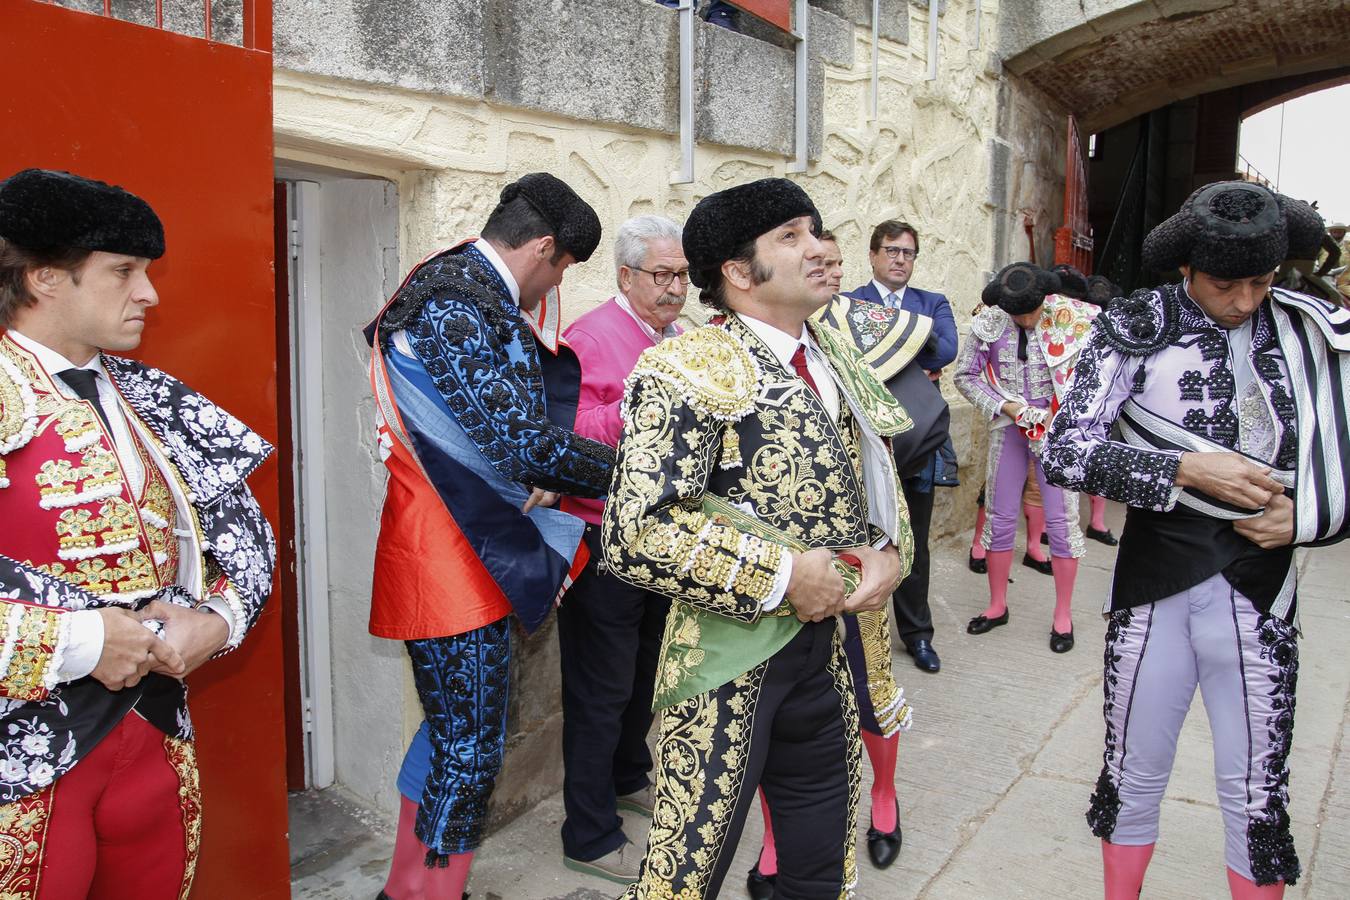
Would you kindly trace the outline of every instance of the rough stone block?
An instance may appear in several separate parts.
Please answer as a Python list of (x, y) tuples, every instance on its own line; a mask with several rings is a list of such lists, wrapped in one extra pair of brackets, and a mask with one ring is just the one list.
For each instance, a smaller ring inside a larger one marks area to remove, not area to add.
[(670, 132), (678, 129), (678, 15), (648, 0), (611, 0), (605, 3), (569, 3), (532, 0), (498, 0), (487, 5), (485, 92), (489, 100), (584, 119), (618, 123)]
[(455, 96), (482, 97), (484, 77), (483, 0), (274, 0), (274, 64), (279, 68)]
[(696, 137), (698, 141), (747, 147), (785, 155), (793, 154), (795, 61), (794, 53), (715, 26), (703, 24), (698, 27), (694, 82), (699, 88), (695, 99)]
[(818, 9), (811, 9), (810, 14), (809, 37), (808, 42), (811, 54), (827, 64), (844, 68), (850, 68), (854, 65), (855, 53), (854, 26), (850, 21)]
[(909, 44), (910, 26), (909, 0), (881, 0), (879, 8), (879, 33), (882, 39), (905, 45)]
[(871, 0), (810, 0), (810, 5), (815, 8), (824, 11), (860, 26), (870, 27), (872, 4)]

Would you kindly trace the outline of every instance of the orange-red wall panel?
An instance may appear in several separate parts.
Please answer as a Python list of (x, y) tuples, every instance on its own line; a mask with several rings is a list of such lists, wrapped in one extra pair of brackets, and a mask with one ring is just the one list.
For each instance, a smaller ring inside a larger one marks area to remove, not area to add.
[[(151, 312), (145, 340), (135, 355), (169, 371), (231, 410), (270, 440), (277, 438), (276, 317), (273, 275), (271, 54), (216, 44), (29, 0), (5, 0), (0, 8), (0, 177), (29, 166), (65, 169), (121, 185), (147, 199), (164, 220), (168, 253), (150, 268), (162, 302)], [(278, 605), (274, 599), (240, 651), (209, 664), (189, 679), (204, 793), (204, 833), (194, 897), (284, 898), (289, 896), (281, 651)], [(250, 481), (273, 525), (277, 523), (277, 462), (273, 458)]]

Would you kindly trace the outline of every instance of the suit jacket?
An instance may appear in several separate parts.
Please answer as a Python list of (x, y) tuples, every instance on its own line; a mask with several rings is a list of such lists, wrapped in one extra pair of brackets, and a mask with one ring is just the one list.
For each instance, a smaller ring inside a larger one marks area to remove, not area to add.
[[(917, 355), (916, 360), (923, 369), (931, 371), (940, 369), (950, 364), (956, 357), (958, 349), (957, 327), (950, 303), (944, 294), (918, 289), (911, 285), (906, 288), (901, 304), (903, 310), (929, 317), (933, 320), (932, 339), (930, 345)], [(869, 281), (844, 295), (852, 298), (880, 304), (885, 302), (870, 279)]]
[(706, 509), (709, 497), (789, 536), (797, 545), (839, 551), (876, 541), (883, 531), (900, 550), (903, 572), (912, 560), (913, 540), (892, 460), (879, 439), (913, 427), (908, 416), (843, 337), (831, 329), (808, 324), (832, 368), (842, 396), (839, 419), (831, 420), (818, 396), (734, 314), (722, 324), (695, 329), (644, 352), (634, 369), (624, 409), (626, 423), (603, 521), (605, 562), (620, 579), (671, 598), (654, 700), (659, 709), (732, 680), (767, 659), (790, 640), (798, 625), (786, 600), (767, 616), (762, 603), (773, 594), (785, 547)]

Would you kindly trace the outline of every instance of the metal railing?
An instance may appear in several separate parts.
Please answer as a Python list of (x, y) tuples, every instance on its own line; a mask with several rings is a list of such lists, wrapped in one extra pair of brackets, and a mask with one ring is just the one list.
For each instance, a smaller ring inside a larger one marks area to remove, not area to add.
[[(238, 0), (242, 24), (239, 46), (251, 50), (257, 50), (270, 53), (272, 49), (272, 0)], [(220, 42), (216, 36), (213, 9), (213, 0), (202, 0), (201, 32), (189, 34), (169, 26), (166, 21), (164, 0), (155, 0), (152, 27), (192, 37), (199, 37), (208, 41)], [(115, 12), (112, 0), (103, 0), (101, 15), (135, 22), (125, 14), (119, 15)]]

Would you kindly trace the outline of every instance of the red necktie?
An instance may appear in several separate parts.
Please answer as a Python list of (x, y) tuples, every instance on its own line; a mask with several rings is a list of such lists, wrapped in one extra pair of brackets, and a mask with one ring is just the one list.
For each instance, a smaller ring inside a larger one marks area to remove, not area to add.
[(799, 344), (791, 360), (791, 362), (797, 373), (819, 397), (819, 391), (815, 382), (809, 371), (807, 364), (804, 344)]

